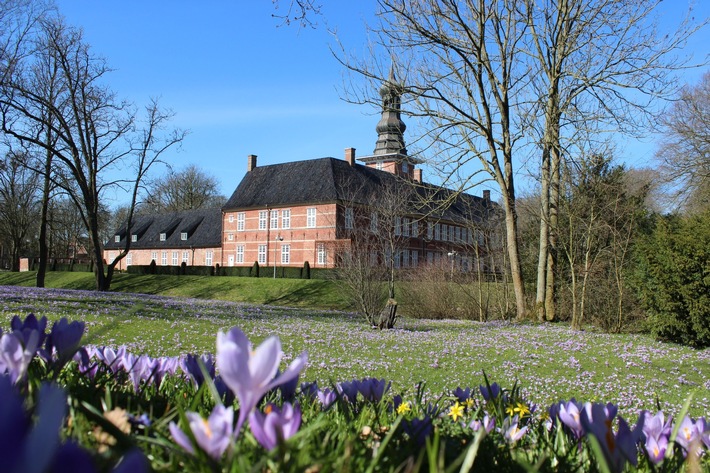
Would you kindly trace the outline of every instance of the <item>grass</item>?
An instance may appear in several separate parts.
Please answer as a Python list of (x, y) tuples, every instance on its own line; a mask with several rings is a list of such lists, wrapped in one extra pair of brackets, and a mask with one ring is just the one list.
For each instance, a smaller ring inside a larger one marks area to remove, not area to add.
[[(6, 330), (13, 315), (24, 317), (30, 312), (53, 319), (84, 320), (87, 328), (85, 343), (116, 346), (125, 345), (135, 354), (168, 355), (215, 352), (215, 334), (238, 325), (256, 344), (271, 334), (281, 338), (286, 363), (306, 349), (310, 361), (301, 379), (322, 384), (370, 376), (392, 380), (394, 391), (411, 395), (417, 383), (425, 382), (428, 396), (435, 397), (459, 387), (476, 387), (483, 382), (484, 370), (490, 379), (509, 387), (518, 381), (529, 398), (543, 407), (553, 402), (573, 397), (583, 401), (612, 402), (619, 405), (622, 414), (634, 419), (640, 408), (655, 412), (658, 406), (668, 414), (678, 413), (683, 402), (692, 394), (691, 415), (706, 415), (710, 410), (710, 350), (698, 351), (685, 347), (659, 343), (644, 335), (632, 334), (615, 335), (572, 331), (565, 325), (536, 325), (495, 322), (441, 321), (402, 318), (393, 331), (373, 330), (354, 314), (322, 309), (292, 308), (184, 298), (186, 289), (164, 288), (181, 293), (182, 298), (116, 293), (103, 293), (1, 286), (0, 291), (0, 326)], [(165, 283), (151, 277), (144, 280), (154, 290)], [(0, 284), (8, 284), (5, 276)]]
[[(337, 292), (335, 281), (321, 280), (282, 279), (231, 277), (178, 276), (162, 275), (136, 275), (119, 273), (115, 275), (111, 287), (111, 291), (189, 298), (208, 299), (294, 307), (306, 307), (347, 310), (350, 304)], [(92, 273), (80, 272), (47, 272), (45, 287), (86, 290), (95, 290), (95, 280)], [(0, 285), (11, 285), (33, 287), (36, 282), (36, 272), (24, 272), (20, 273), (0, 272)]]

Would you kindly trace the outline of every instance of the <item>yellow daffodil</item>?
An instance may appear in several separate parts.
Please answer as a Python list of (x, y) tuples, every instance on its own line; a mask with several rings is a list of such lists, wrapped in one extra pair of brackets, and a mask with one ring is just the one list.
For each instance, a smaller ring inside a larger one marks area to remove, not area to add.
[(448, 414), (452, 419), (453, 421), (457, 421), (457, 419), (463, 417), (464, 406), (462, 405), (457, 401), (450, 409), (449, 413)]
[(409, 402), (402, 402), (397, 408), (397, 413), (398, 415), (402, 415), (407, 413), (411, 411), (411, 406)]
[(520, 419), (530, 414), (530, 410), (528, 406), (523, 403), (519, 402), (518, 402), (513, 410), (515, 414), (519, 415)]

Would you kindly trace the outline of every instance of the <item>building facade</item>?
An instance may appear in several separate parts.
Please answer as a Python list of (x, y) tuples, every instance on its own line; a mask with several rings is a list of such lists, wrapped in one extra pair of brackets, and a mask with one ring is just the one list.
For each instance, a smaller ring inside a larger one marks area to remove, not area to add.
[[(387, 259), (394, 256), (395, 266), (405, 268), (448, 261), (465, 269), (478, 267), (482, 234), (479, 230), (496, 208), (487, 192), (481, 197), (456, 192), (423, 182), (418, 160), (408, 155), (404, 142), (405, 125), (401, 119), (399, 90), (392, 76), (380, 91), (383, 105), (381, 118), (376, 127), (378, 137), (373, 154), (357, 158), (355, 148), (346, 148), (344, 159), (324, 158), (264, 166), (257, 166), (257, 155), (247, 156), (247, 173), (222, 209), (197, 210), (138, 218), (130, 231), (122, 228), (105, 247), (105, 259), (110, 262), (125, 245), (125, 238), (131, 238), (131, 249), (119, 269), (132, 265), (147, 265), (153, 261), (162, 266), (188, 265), (205, 266), (252, 266), (254, 262), (267, 267), (302, 267), (306, 261), (314, 268), (331, 268), (337, 265), (340, 257), (354, 250), (353, 242), (359, 239), (373, 240), (389, 232), (389, 241), (397, 241), (396, 247), (391, 245)], [(385, 255), (372, 254), (373, 264), (381, 263)]]

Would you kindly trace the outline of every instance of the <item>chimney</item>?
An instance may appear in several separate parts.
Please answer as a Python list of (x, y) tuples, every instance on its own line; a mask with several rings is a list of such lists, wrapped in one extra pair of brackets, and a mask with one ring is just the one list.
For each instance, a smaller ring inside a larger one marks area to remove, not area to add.
[(345, 151), (345, 159), (350, 166), (354, 166), (355, 164), (355, 155), (356, 149), (354, 148), (346, 148)]
[(248, 155), (248, 159), (247, 172), (248, 172), (252, 171), (256, 166), (257, 168), (257, 156), (255, 155)]
[(422, 182), (422, 170), (419, 168), (415, 168), (414, 171), (414, 178), (413, 178), (415, 182), (420, 183)]
[(482, 197), (483, 195), (483, 200), (487, 202), (490, 202), (490, 190), (483, 190)]

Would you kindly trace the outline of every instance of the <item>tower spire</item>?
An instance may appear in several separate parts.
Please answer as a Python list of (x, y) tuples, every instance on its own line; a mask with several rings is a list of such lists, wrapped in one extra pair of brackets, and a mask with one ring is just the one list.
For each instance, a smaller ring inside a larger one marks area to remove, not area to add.
[(403, 133), (407, 127), (401, 119), (401, 102), (402, 86), (396, 82), (394, 67), (394, 63), (392, 63), (388, 79), (381, 87), (379, 92), (382, 99), (382, 113), (381, 118), (376, 127), (378, 135), (374, 152), (375, 156), (392, 154), (407, 155)]

